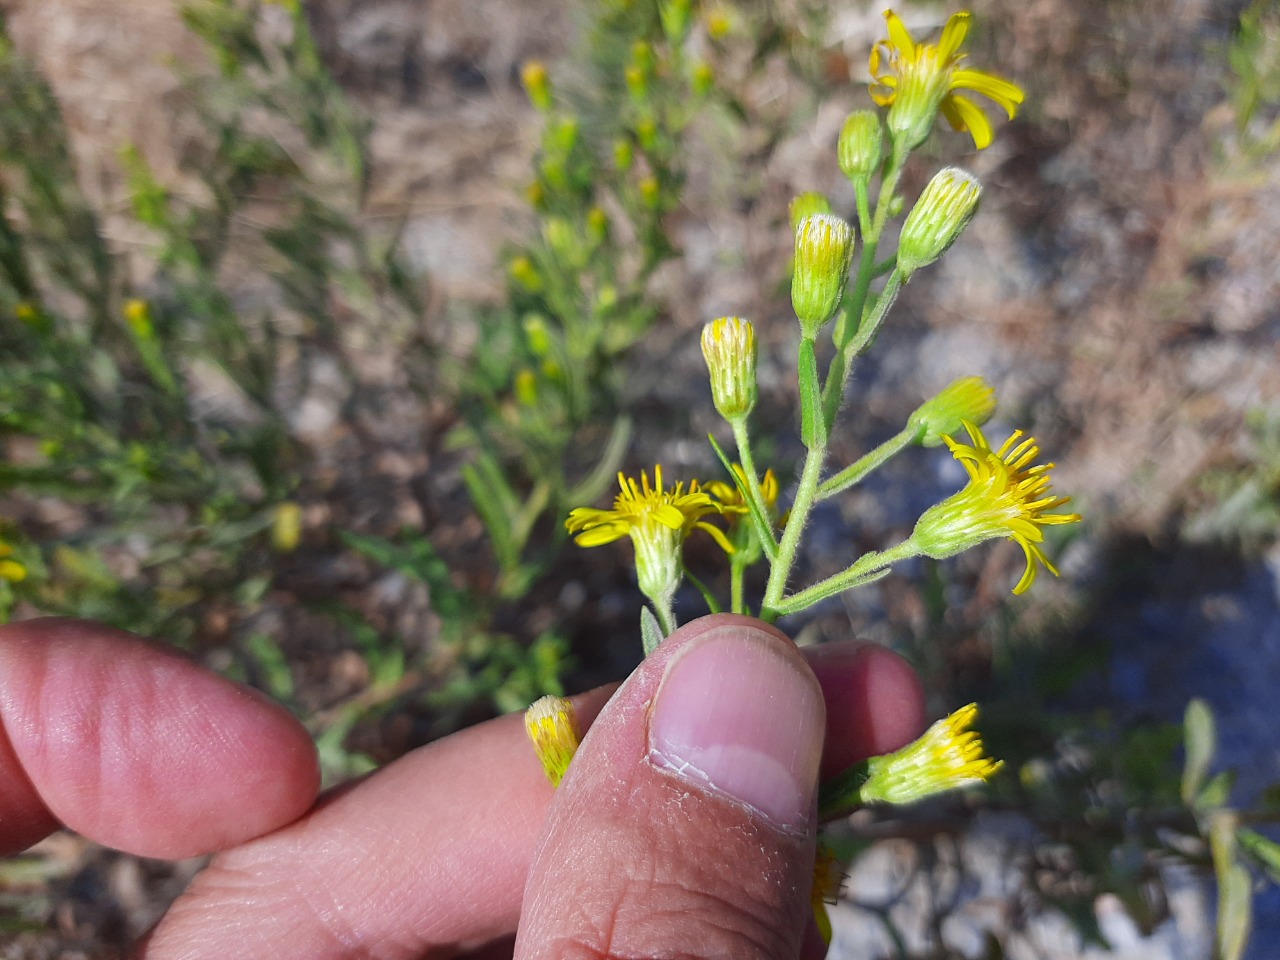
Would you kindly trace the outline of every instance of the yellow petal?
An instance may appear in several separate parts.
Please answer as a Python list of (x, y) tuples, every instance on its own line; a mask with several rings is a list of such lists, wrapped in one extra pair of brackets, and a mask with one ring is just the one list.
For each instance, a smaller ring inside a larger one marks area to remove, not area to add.
[(964, 89), (973, 91), (987, 97), (1002, 107), (1010, 120), (1015, 117), (1018, 105), (1022, 103), (1025, 97), (1023, 90), (1012, 82), (983, 71), (965, 68), (956, 70), (952, 75), (950, 89)]
[(672, 504), (662, 504), (652, 509), (649, 514), (654, 520), (672, 530), (679, 530), (683, 527), (685, 520), (685, 514)]
[(711, 536), (726, 554), (731, 556), (737, 551), (720, 529), (709, 523), (700, 521), (694, 526), (705, 531)]
[(916, 44), (900, 19), (892, 10), (886, 10), (884, 14), (886, 21), (890, 44), (899, 50), (904, 58), (913, 60), (916, 50)]
[(962, 96), (950, 93), (943, 101), (941, 109), (943, 114), (953, 129), (959, 132), (969, 132), (977, 149), (982, 150), (991, 144), (994, 135), (992, 125), (984, 113), (973, 102)]
[(971, 14), (965, 10), (951, 16), (944, 28), (938, 47), (938, 58), (941, 63), (947, 63), (953, 59), (965, 40), (970, 29)]
[(602, 545), (616, 541), (629, 533), (630, 525), (624, 522), (614, 522), (601, 524), (583, 532), (576, 537), (575, 541), (579, 546), (588, 547)]

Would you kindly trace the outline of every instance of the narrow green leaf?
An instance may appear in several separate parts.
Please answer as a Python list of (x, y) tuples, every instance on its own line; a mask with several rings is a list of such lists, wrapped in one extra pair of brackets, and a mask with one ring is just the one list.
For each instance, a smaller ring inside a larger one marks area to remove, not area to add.
[(1253, 858), (1273, 883), (1280, 884), (1280, 844), (1261, 834), (1246, 828), (1242, 828), (1237, 831), (1237, 840), (1241, 848)]
[(494, 553), (503, 572), (518, 564), (519, 559), (512, 528), (515, 510), (508, 510), (506, 499), (502, 494), (501, 489), (490, 486), (475, 465), (467, 464), (462, 467), (462, 476), (477, 512), (481, 519), (491, 540)]
[(748, 508), (757, 535), (769, 560), (773, 561), (776, 557), (778, 548), (767, 518), (763, 510), (752, 495), (749, 489), (739, 476), (728, 457), (713, 435), (708, 434), (708, 439), (727, 473), (734, 483)]
[(802, 441), (809, 450), (818, 449), (824, 446), (826, 441), (826, 424), (822, 403), (822, 392), (817, 369), (814, 339), (802, 338), (800, 343), (798, 361), (799, 386), (802, 420), (801, 435)]
[(1210, 812), (1225, 806), (1230, 797), (1230, 793), (1236, 778), (1233, 771), (1222, 771), (1209, 779), (1196, 797), (1194, 803), (1194, 809), (1200, 812)]
[(1216, 731), (1212, 710), (1205, 701), (1195, 697), (1187, 705), (1184, 717), (1185, 750), (1186, 756), (1181, 787), (1181, 799), (1189, 806), (1194, 804), (1200, 791), (1216, 750)]
[(645, 656), (650, 655), (665, 638), (662, 630), (652, 610), (647, 606), (642, 606), (640, 616), (640, 628), (643, 648)]

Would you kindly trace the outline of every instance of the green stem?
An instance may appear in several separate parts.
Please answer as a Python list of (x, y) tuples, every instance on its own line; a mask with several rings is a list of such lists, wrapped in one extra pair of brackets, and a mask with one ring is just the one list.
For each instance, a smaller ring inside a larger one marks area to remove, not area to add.
[(709, 612), (714, 615), (723, 611), (719, 602), (712, 591), (698, 578), (691, 573), (686, 565), (683, 568), (685, 578), (687, 579), (699, 590), (708, 606)]
[(777, 544), (773, 531), (769, 526), (769, 511), (761, 486), (752, 451), (745, 417), (740, 417), (731, 422), (740, 463), (746, 476), (748, 490), (756, 508), (754, 515), (765, 519), (762, 529), (760, 523), (756, 523), (757, 533), (768, 556), (772, 558), (776, 554)]
[(913, 441), (918, 433), (917, 429), (909, 426), (892, 438), (886, 441), (837, 474), (820, 484), (817, 497), (821, 500), (840, 492), (858, 483), (873, 471), (881, 466)]
[(744, 591), (744, 581), (745, 565), (732, 559), (731, 564), (731, 611), (740, 614), (746, 614)]
[(798, 612), (820, 601), (850, 588), (866, 584), (884, 575), (892, 563), (920, 555), (920, 550), (911, 537), (905, 541), (887, 550), (867, 553), (847, 569), (782, 600), (770, 605), (776, 616)]
[(782, 600), (788, 578), (797, 553), (802, 532), (815, 499), (825, 451), (824, 446), (808, 450), (794, 502), (779, 547), (777, 557), (772, 561), (770, 574), (761, 608), (761, 618), (772, 623), (782, 613), (778, 608)]
[(650, 598), (654, 610), (664, 637), (669, 637), (678, 626), (671, 605), (672, 597), (664, 597), (661, 601)]
[[(906, 158), (895, 149), (879, 189), (874, 217), (867, 224), (865, 188), (859, 191), (858, 208), (862, 242), (862, 249), (853, 291), (834, 339), (836, 350), (829, 367), (823, 391), (823, 409), (828, 429), (832, 425), (840, 404), (853, 360), (870, 337), (862, 335), (867, 325), (864, 315), (871, 284), (879, 269), (876, 259), (878, 244), (887, 222), (889, 210)], [(859, 347), (851, 350), (848, 346), (856, 340)]]

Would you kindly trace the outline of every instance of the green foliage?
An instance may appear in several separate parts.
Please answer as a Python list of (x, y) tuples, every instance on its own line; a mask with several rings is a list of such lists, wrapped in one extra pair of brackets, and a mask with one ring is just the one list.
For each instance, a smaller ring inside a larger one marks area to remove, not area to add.
[(1263, 549), (1280, 535), (1280, 408), (1258, 408), (1247, 419), (1250, 440), (1248, 452), (1238, 466), (1211, 471), (1202, 478), (1201, 485), (1208, 503), (1191, 516), (1184, 531), (1189, 539), (1200, 541), (1223, 541), (1237, 544), (1247, 551), (1254, 552)]

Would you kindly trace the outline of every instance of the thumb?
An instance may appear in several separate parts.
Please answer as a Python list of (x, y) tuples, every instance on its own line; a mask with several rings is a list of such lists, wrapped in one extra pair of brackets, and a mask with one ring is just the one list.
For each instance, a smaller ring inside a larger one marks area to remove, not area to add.
[(791, 641), (772, 628), (744, 617), (716, 616), (697, 621), (674, 633), (625, 683), (591, 727), (554, 799), (529, 876), (515, 952), (517, 960), (635, 957), (732, 958), (739, 960), (798, 957), (809, 911), (815, 840), (815, 798), (826, 712), (818, 683)]

